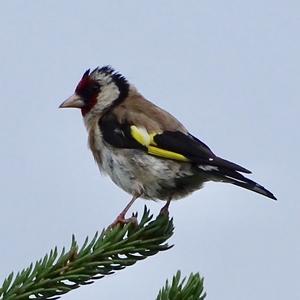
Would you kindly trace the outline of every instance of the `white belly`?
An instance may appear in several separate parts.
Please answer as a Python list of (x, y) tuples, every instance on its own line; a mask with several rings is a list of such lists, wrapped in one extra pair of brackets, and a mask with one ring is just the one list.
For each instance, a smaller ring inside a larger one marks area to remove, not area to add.
[[(185, 163), (164, 159), (157, 158), (157, 157), (148, 155), (140, 150), (128, 149), (112, 149), (109, 147), (103, 147), (101, 153), (102, 159), (101, 170), (108, 174), (114, 182), (125, 191), (133, 195), (136, 194), (141, 194), (143, 198), (156, 200), (155, 199), (165, 200), (180, 198), (200, 188), (204, 180), (195, 175), (189, 163)], [(181, 185), (181, 189), (178, 189), (178, 181), (184, 178), (192, 178), (193, 182), (189, 185), (188, 180), (186, 188)], [(195, 177), (197, 177), (196, 183), (195, 181)]]

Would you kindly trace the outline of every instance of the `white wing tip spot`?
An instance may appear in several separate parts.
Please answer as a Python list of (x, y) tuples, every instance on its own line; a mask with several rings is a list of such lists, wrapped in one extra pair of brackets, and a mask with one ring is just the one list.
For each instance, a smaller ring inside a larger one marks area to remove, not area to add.
[(204, 165), (200, 165), (198, 166), (201, 170), (206, 171), (217, 171), (220, 169), (216, 166)]

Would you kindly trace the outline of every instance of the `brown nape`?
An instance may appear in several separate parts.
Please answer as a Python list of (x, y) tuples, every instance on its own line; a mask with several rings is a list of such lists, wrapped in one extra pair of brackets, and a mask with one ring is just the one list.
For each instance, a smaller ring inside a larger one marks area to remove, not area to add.
[(87, 114), (93, 107), (97, 102), (97, 97), (101, 90), (100, 84), (96, 81), (92, 79), (88, 76), (84, 76), (78, 84), (75, 90), (75, 93), (81, 97), (84, 101), (85, 105), (84, 106), (81, 110), (83, 116)]

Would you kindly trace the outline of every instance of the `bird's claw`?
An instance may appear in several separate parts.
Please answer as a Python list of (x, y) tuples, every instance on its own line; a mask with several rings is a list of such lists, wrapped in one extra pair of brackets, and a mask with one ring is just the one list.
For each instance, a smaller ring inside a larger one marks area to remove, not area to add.
[(164, 215), (168, 217), (169, 215), (169, 208), (171, 200), (169, 199), (165, 205), (164, 205), (160, 211), (160, 215)]
[(169, 215), (169, 207), (168, 206), (164, 206), (160, 211), (159, 215), (160, 213), (160, 215), (164, 215), (168, 217)]
[(115, 220), (109, 227), (109, 228), (113, 228), (118, 225), (118, 224), (123, 225), (131, 223), (136, 227), (138, 226), (138, 222), (137, 218), (134, 214), (129, 218), (125, 218), (125, 216), (124, 214), (120, 214)]

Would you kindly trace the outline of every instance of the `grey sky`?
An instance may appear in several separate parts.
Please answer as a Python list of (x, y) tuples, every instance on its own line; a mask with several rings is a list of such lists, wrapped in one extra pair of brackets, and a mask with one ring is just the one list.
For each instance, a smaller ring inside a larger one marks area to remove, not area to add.
[[(83, 72), (87, 69), (109, 64), (125, 75), (146, 97), (172, 113), (219, 155), (239, 163), (253, 171), (253, 178), (273, 192), (280, 201), (274, 202), (257, 194), (224, 184), (207, 184), (204, 189), (183, 200), (173, 203), (170, 210), (175, 220), (174, 248), (94, 284), (65, 295), (63, 299), (154, 299), (163, 282), (180, 268), (184, 274), (198, 271), (204, 276), (208, 299), (274, 299), (300, 299), (299, 188), (299, 141), (300, 17), (300, 1), (237, 1), (77, 1), (25, 1), (3, 1), (0, 14), (1, 61), (0, 76), (1, 100), (0, 136), (1, 140), (0, 155), (1, 208), (0, 231), (1, 240), (0, 273), (1, 280), (12, 270), (17, 271), (42, 256), (54, 246), (69, 245), (72, 232), (81, 241), (112, 221), (130, 198), (106, 177), (101, 177), (87, 147), (87, 135), (79, 112), (74, 110), (60, 111), (56, 108), (74, 89)], [(156, 214), (163, 204), (140, 200), (133, 209), (141, 211), (145, 202)]]

